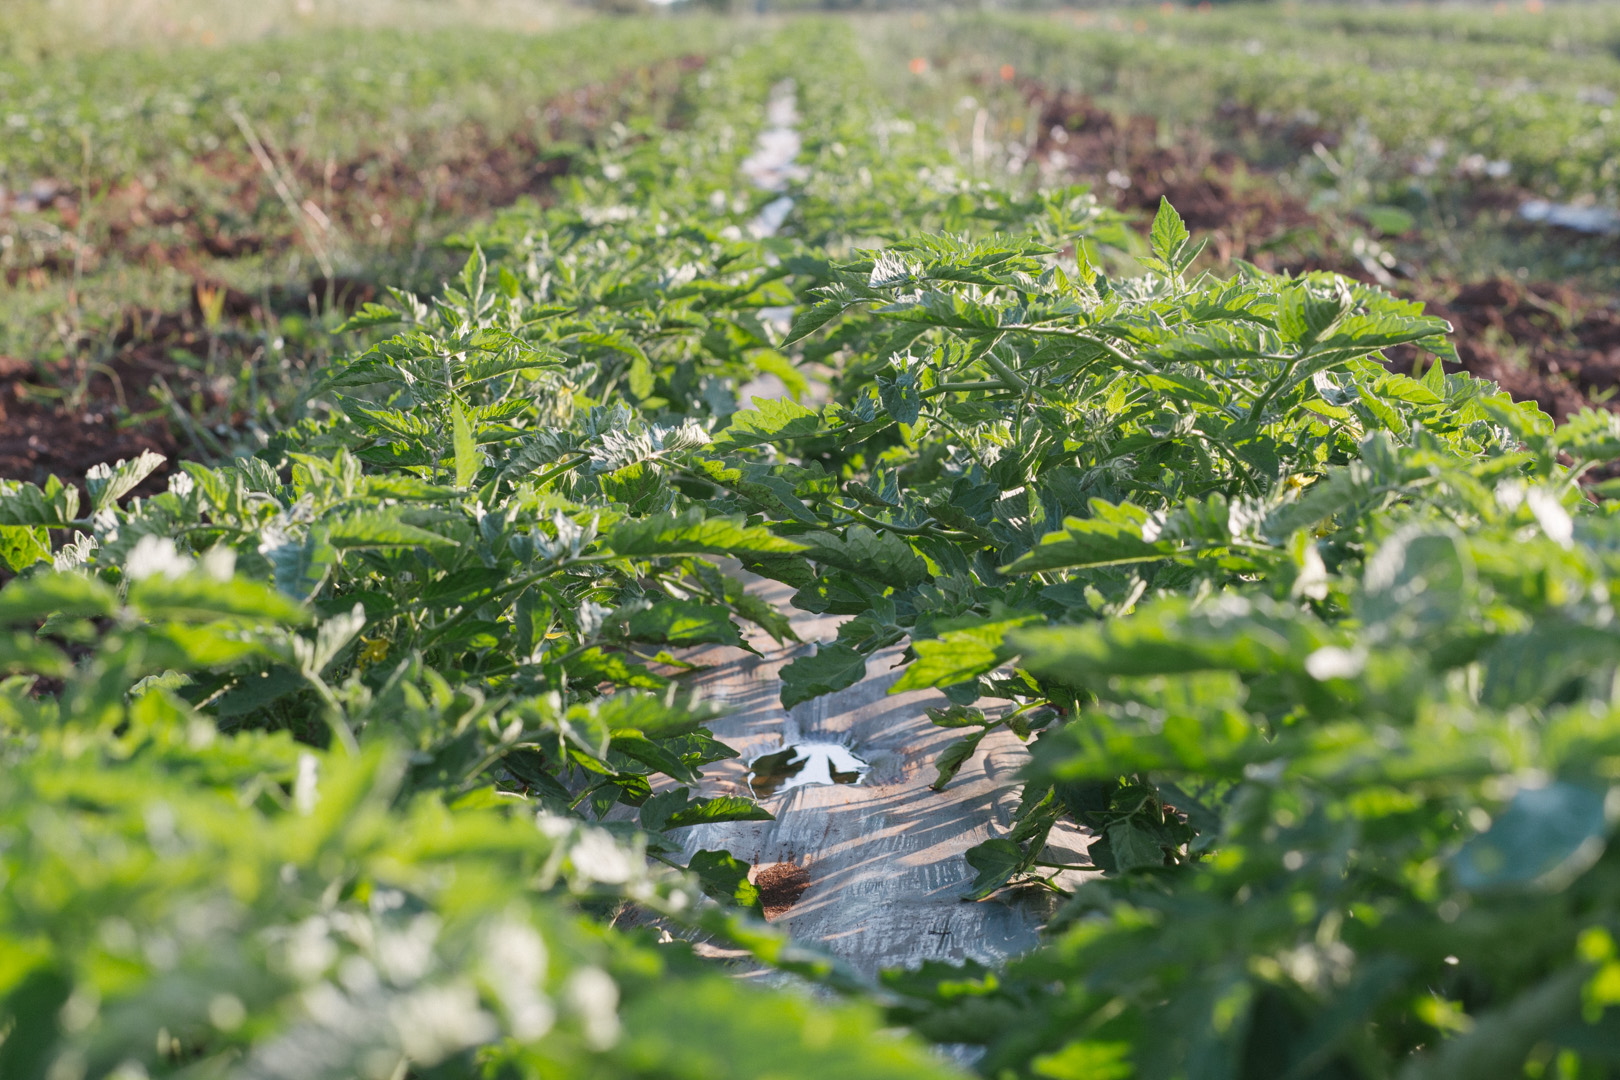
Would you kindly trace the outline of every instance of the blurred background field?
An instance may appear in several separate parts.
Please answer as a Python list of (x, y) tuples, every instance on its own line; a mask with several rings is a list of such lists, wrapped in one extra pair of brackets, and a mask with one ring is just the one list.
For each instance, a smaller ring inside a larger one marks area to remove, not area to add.
[(579, 18), (582, 12), (554, 0), (286, 0), (240, 3), (229, 0), (11, 0), (0, 13), (0, 28), (14, 53), (103, 48), (122, 45), (219, 44), (250, 40), (268, 35), (342, 27), (384, 29), (439, 30), (473, 26), (528, 33), (554, 28)]
[[(460, 256), (442, 241), (508, 205), (553, 198), (591, 148), (681, 125), (684, 100), (709, 59), (790, 18), (828, 17), (822, 3), (605, 0), (596, 7), (530, 0), (270, 0), (252, 4), (181, 0), (14, 0), (0, 8), (0, 393), (11, 418), (0, 441), (0, 473), (33, 479), (148, 448), (212, 456), (296, 398), (304, 374), (342, 344), (330, 331), (385, 284), (430, 292)], [(1015, 187), (1082, 181), (1143, 222), (1165, 195), (1211, 243), (1206, 261), (1219, 272), (1246, 258), (1272, 268), (1341, 270), (1423, 300), (1458, 326), (1464, 363), (1561, 416), (1612, 393), (1620, 376), (1620, 318), (1614, 310), (1620, 228), (1620, 4), (1531, 2), (1456, 5), (1258, 4), (883, 9), (855, 4), (835, 14), (858, 21), (865, 59), (895, 109), (939, 125), (965, 168)]]

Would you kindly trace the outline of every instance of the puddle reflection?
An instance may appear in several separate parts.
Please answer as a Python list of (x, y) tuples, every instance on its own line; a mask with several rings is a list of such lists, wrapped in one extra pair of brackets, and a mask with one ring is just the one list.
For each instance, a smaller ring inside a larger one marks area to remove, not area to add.
[(784, 791), (803, 786), (859, 783), (869, 767), (867, 762), (858, 757), (842, 744), (830, 742), (803, 742), (757, 758), (751, 763), (748, 781), (757, 799), (764, 800)]

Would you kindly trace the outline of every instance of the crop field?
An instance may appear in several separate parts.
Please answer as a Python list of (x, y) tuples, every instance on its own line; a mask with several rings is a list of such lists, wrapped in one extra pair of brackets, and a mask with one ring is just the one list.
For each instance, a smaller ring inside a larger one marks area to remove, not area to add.
[(986, 1077), (992, 1080), (1603, 1080), (1620, 1069), (1620, 467), (1620, 4), (1205, 4), (968, 11), (569, 10), (532, 0), (266, 0), (249, 11), (202, 0), (15, 0), (0, 19), (0, 1080), (462, 1080)]

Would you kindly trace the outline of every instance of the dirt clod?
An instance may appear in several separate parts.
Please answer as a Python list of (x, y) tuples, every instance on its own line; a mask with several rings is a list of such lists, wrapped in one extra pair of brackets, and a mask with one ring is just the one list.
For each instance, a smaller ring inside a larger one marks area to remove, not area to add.
[(760, 891), (764, 915), (767, 920), (773, 920), (784, 914), (796, 904), (812, 883), (807, 869), (795, 863), (780, 862), (756, 868), (755, 883)]

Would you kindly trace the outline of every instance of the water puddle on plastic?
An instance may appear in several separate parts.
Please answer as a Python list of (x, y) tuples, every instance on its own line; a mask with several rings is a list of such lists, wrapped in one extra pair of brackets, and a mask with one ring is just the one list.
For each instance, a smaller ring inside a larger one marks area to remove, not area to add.
[(859, 784), (869, 765), (842, 744), (830, 742), (802, 742), (755, 759), (751, 764), (748, 780), (756, 798), (762, 800), (794, 788), (814, 785)]

